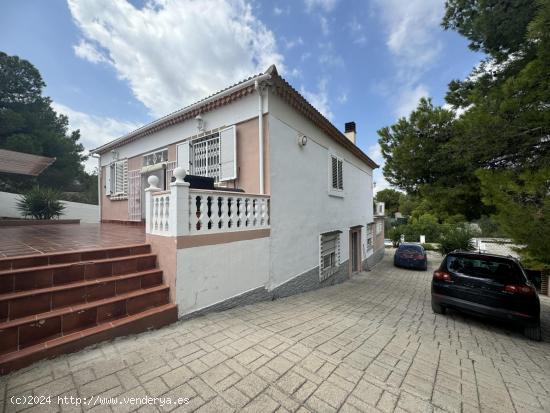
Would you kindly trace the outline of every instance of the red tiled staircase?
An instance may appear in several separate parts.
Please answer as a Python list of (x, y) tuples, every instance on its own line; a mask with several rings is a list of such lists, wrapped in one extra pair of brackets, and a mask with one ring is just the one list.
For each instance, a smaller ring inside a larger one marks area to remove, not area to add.
[(156, 268), (156, 258), (147, 244), (129, 246), (0, 259), (0, 374), (5, 374), (44, 358), (77, 350), (94, 343), (119, 336), (140, 332), (168, 324), (177, 319), (177, 305), (169, 303), (169, 286), (162, 284), (162, 270)]

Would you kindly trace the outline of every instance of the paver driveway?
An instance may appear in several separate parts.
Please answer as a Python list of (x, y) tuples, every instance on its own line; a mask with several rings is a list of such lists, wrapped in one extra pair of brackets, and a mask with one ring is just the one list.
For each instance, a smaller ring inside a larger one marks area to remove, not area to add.
[[(529, 342), (519, 332), (454, 313), (446, 316), (434, 316), (430, 308), (429, 283), (431, 273), (394, 269), (388, 256), (373, 271), (359, 275), (344, 284), (271, 302), (266, 302), (177, 323), (160, 330), (117, 340), (82, 352), (39, 363), (23, 371), (1, 378), (0, 394), (7, 412), (29, 406), (15, 406), (9, 401), (12, 395), (49, 395), (118, 397), (118, 402), (128, 401), (122, 397), (153, 397), (190, 398), (188, 405), (141, 405), (140, 411), (194, 410), (220, 412), (239, 410), (265, 412), (278, 411), (384, 411), (478, 411), (550, 411), (550, 324), (548, 319), (550, 300), (543, 298), (545, 342)], [(34, 406), (38, 411), (87, 410), (90, 406), (57, 405), (58, 398), (53, 396), (51, 405)], [(104, 405), (94, 406), (93, 411), (125, 411), (137, 409), (136, 405)]]

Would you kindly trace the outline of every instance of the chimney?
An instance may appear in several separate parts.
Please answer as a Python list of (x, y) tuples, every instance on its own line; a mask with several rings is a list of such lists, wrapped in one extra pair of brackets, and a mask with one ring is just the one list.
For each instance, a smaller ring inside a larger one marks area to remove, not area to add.
[(356, 126), (355, 122), (348, 122), (346, 123), (345, 124), (345, 135), (352, 143), (356, 144)]

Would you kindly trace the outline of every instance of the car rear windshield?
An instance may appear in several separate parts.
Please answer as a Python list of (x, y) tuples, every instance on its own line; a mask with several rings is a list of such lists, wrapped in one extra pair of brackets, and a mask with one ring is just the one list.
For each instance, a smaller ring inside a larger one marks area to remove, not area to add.
[(507, 284), (512, 283), (524, 283), (525, 279), (518, 264), (511, 260), (505, 258), (491, 257), (452, 256), (447, 256), (447, 267), (448, 271), (473, 277), (489, 279)]
[(415, 245), (402, 245), (398, 248), (399, 252), (414, 253), (421, 253), (422, 251), (422, 247)]

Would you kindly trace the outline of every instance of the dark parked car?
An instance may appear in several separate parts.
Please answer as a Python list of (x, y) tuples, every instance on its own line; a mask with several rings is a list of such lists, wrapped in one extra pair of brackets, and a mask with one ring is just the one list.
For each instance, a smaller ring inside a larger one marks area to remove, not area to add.
[(536, 289), (517, 260), (509, 256), (470, 252), (453, 252), (446, 255), (438, 269), (434, 272), (432, 282), (432, 308), (435, 313), (444, 314), (447, 308), (451, 308), (513, 323), (523, 327), (525, 336), (533, 340), (541, 340), (540, 315), (540, 303)]
[(416, 269), (427, 270), (428, 261), (427, 260), (427, 253), (421, 245), (412, 243), (401, 243), (397, 249), (394, 255), (394, 265), (400, 267), (412, 268)]

